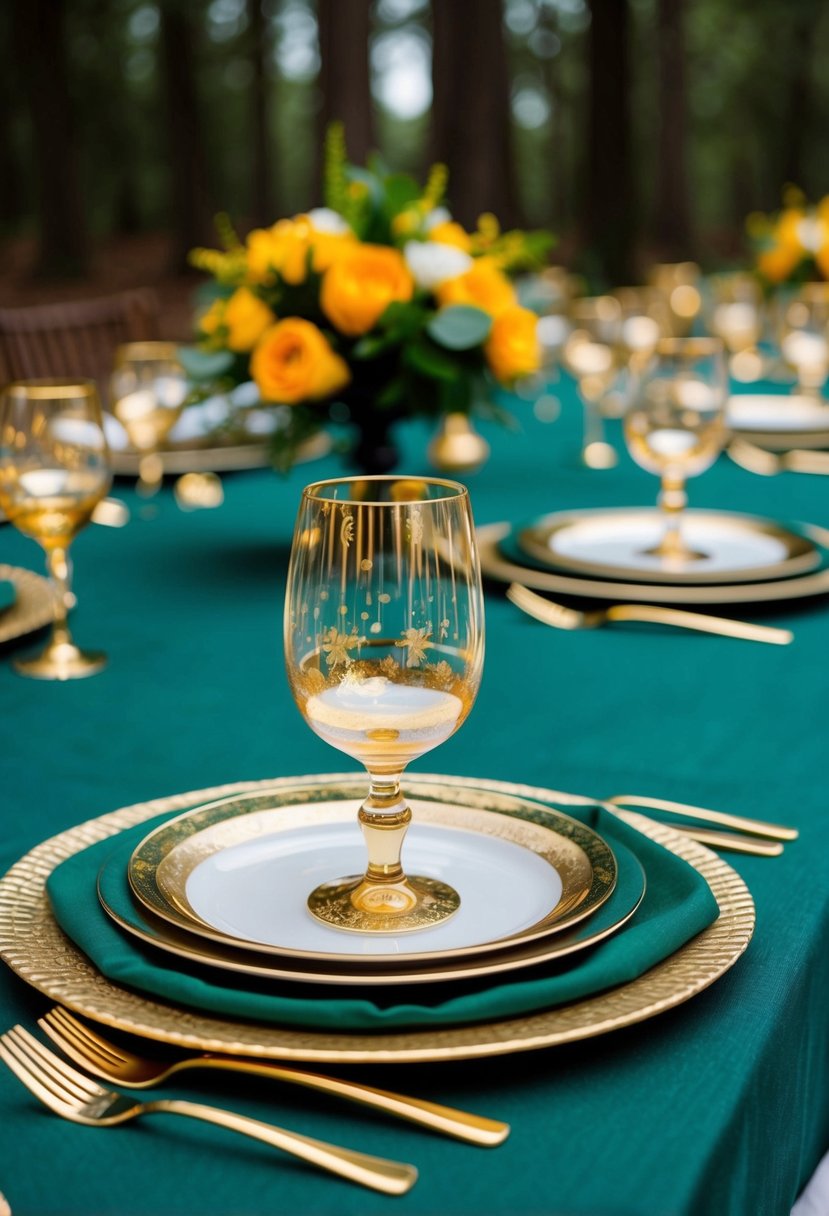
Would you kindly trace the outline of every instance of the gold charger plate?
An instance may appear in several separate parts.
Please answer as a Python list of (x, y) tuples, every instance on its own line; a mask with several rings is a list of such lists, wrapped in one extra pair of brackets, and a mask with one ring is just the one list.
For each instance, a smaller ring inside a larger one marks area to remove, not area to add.
[[(354, 936), (320, 925), (306, 913), (306, 894), (343, 863), (343, 840), (350, 839), (357, 867), (365, 860), (355, 809), (365, 791), (365, 779), (354, 777), (336, 784), (329, 781), (313, 786), (306, 782), (211, 802), (156, 828), (134, 850), (127, 869), (132, 893), (153, 915), (180, 930), (232, 949), (240, 947), (298, 962), (386, 974), (399, 969), (425, 968), (427, 978), (435, 964), (457, 961), (470, 971), (469, 959), (548, 938), (592, 915), (612, 895), (618, 872), (612, 849), (591, 828), (560, 812), (507, 794), (471, 789), (441, 790), (410, 777), (405, 786), (414, 817), (403, 851), (409, 866), (445, 880), (450, 873), (462, 896), (461, 909), (452, 921), (417, 935), (371, 935), (356, 953)], [(212, 878), (202, 882), (200, 911), (194, 908), (188, 885), (199, 867), (212, 866)], [(516, 891), (506, 886), (510, 875), (534, 891), (528, 905), (513, 913)], [(253, 924), (254, 934), (221, 927)], [(430, 833), (414, 856), (417, 833)]]
[[(526, 1016), (476, 1025), (386, 1034), (338, 1034), (285, 1029), (210, 1017), (142, 997), (106, 980), (60, 930), (50, 910), (45, 890), (46, 878), (61, 861), (93, 843), (166, 812), (184, 810), (200, 802), (278, 785), (273, 780), (208, 789), (127, 807), (81, 824), (36, 846), (0, 880), (0, 955), (18, 976), (48, 997), (101, 1024), (191, 1051), (212, 1051), (284, 1060), (332, 1064), (437, 1062), (492, 1056), (537, 1049), (591, 1037), (640, 1022), (683, 1003), (711, 985), (737, 961), (751, 940), (755, 921), (753, 900), (741, 877), (720, 857), (671, 829), (631, 812), (619, 812), (622, 818), (696, 867), (709, 884), (721, 911), (717, 921), (674, 954), (630, 983), (573, 1004)], [(454, 777), (422, 776), (418, 780), (497, 791), (574, 806), (589, 804), (592, 800), (537, 787)]]
[(51, 623), (54, 618), (54, 593), (51, 583), (45, 578), (26, 569), (0, 564), (0, 579), (13, 581), (16, 593), (15, 602), (0, 613), (0, 644), (22, 637)]
[[(630, 581), (672, 585), (731, 584), (789, 577), (812, 570), (821, 562), (815, 543), (769, 519), (730, 512), (693, 509), (684, 514), (683, 529), (687, 544), (701, 553), (711, 553), (711, 560), (698, 560), (681, 569), (660, 568), (660, 561), (647, 553), (658, 543), (665, 524), (658, 508), (600, 508), (552, 513), (517, 531), (517, 544), (527, 556), (553, 570)], [(779, 560), (750, 564), (763, 552), (781, 551)], [(734, 563), (742, 545), (747, 564), (728, 564), (729, 552)], [(603, 553), (605, 561), (586, 556), (590, 550)]]
[[(256, 443), (247, 442), (236, 444), (169, 447), (159, 453), (165, 474), (178, 475), (190, 472), (212, 472), (219, 473), (267, 467), (272, 463), (267, 440)], [(113, 472), (116, 476), (138, 477), (141, 454), (132, 449), (110, 452), (110, 461)], [(332, 445), (330, 436), (321, 432), (305, 442), (298, 451), (296, 461), (302, 463), (321, 458), (330, 452)]]
[[(829, 593), (829, 567), (784, 579), (750, 584), (714, 584), (702, 586), (673, 586), (662, 584), (630, 582), (622, 580), (608, 581), (542, 570), (510, 560), (502, 554), (499, 544), (511, 531), (510, 522), (499, 522), (476, 528), (482, 574), (491, 580), (506, 583), (517, 582), (533, 589), (578, 598), (589, 598), (615, 602), (672, 603), (688, 605), (761, 603), (796, 599)], [(829, 530), (810, 524), (802, 524), (803, 532), (821, 547), (829, 547)]]

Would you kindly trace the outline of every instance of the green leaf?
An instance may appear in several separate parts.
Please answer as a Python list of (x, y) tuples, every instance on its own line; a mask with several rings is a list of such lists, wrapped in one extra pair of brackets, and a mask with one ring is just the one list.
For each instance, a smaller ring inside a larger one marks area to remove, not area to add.
[(216, 379), (230, 369), (234, 361), (233, 353), (229, 351), (206, 351), (196, 347), (179, 346), (178, 351), (178, 358), (185, 372), (190, 379), (195, 381), (212, 380)]
[(407, 174), (395, 174), (387, 177), (384, 182), (385, 192), (385, 206), (386, 214), (391, 217), (396, 216), (419, 198), (421, 191), (415, 179)]
[(449, 382), (456, 380), (461, 374), (461, 370), (454, 360), (450, 359), (435, 345), (424, 338), (411, 344), (405, 348), (404, 357), (407, 364), (412, 370), (429, 378)]
[(429, 335), (440, 345), (451, 350), (468, 350), (483, 343), (488, 336), (492, 326), (492, 317), (482, 310), (469, 305), (451, 305), (442, 309), (432, 318), (427, 327)]

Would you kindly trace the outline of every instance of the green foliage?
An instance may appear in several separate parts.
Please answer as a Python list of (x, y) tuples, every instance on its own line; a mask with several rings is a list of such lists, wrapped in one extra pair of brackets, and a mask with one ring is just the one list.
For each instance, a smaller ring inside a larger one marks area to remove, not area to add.
[(427, 330), (431, 338), (440, 345), (454, 351), (469, 350), (483, 343), (489, 335), (492, 325), (492, 319), (489, 314), (478, 308), (466, 305), (454, 305), (440, 309), (428, 323)]
[(193, 382), (214, 382), (231, 370), (234, 363), (234, 354), (229, 351), (208, 351), (198, 347), (186, 346), (179, 346), (178, 351), (179, 360), (187, 375)]

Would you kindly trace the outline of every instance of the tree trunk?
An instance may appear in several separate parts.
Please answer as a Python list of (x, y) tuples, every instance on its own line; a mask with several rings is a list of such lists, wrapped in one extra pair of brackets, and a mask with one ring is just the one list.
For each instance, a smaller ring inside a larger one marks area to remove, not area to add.
[[(361, 165), (374, 146), (374, 137), (370, 83), (369, 45), (371, 0), (318, 0), (318, 24), (321, 64), (319, 78), (322, 100), (319, 116), (319, 147), (322, 152), (325, 133), (330, 123), (336, 121), (343, 122), (350, 161)], [(322, 162), (320, 156), (317, 169), (318, 187), (322, 180)]]
[(171, 260), (174, 270), (187, 269), (187, 253), (195, 244), (210, 244), (214, 240), (201, 119), (195, 85), (193, 49), (195, 36), (188, 17), (187, 4), (181, 0), (165, 0), (161, 3), (160, 50), (170, 153), (169, 183), (172, 236)]
[(808, 174), (805, 153), (808, 140), (808, 121), (813, 108), (811, 72), (815, 31), (820, 16), (822, 0), (793, 0), (787, 12), (792, 24), (792, 44), (789, 50), (788, 61), (790, 68), (788, 96), (784, 101), (783, 151), (781, 181), (805, 187)]
[(586, 209), (588, 238), (598, 273), (608, 286), (625, 284), (632, 280), (632, 248), (634, 235), (629, 104), (629, 58), (628, 35), (629, 17), (627, 0), (590, 0), (592, 18), (589, 34), (589, 76), (588, 163)]
[(252, 109), (251, 174), (251, 219), (255, 226), (265, 226), (273, 223), (275, 218), (270, 159), (268, 64), (270, 43), (265, 10), (266, 0), (247, 0), (251, 63), (253, 70), (251, 94)]
[(88, 243), (77, 165), (77, 150), (74, 143), (65, 46), (65, 0), (28, 0), (13, 6), (15, 51), (19, 63), (26, 66), (20, 76), (31, 118), (32, 134), (32, 153), (40, 238), (37, 273), (47, 276), (79, 277), (86, 273), (88, 262)]
[(657, 145), (656, 184), (654, 231), (660, 258), (664, 260), (688, 260), (692, 255), (692, 230), (687, 162), (688, 123), (684, 31), (684, 0), (658, 0), (657, 11), (658, 98), (657, 107), (659, 122)]
[(433, 115), (432, 138), (434, 158), (448, 165), (450, 176), (449, 189), (453, 214), (462, 224), (473, 227), (482, 211), (493, 211), (506, 228), (520, 223), (512, 154), (509, 75), (503, 35), (501, 0), (477, 0), (472, 20), (468, 6), (455, 0), (432, 0), (433, 42)]

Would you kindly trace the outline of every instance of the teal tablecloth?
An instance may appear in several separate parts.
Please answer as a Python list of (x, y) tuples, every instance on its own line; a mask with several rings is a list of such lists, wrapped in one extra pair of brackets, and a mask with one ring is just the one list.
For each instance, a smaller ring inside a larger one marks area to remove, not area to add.
[[(829, 603), (789, 604), (742, 614), (792, 627), (796, 642), (782, 648), (640, 626), (579, 633), (557, 633), (528, 619), (494, 590), (487, 596), (487, 667), (479, 700), (465, 728), (429, 758), (428, 770), (482, 775), (595, 795), (632, 792), (672, 798), (798, 824), (802, 837), (777, 860), (733, 858), (757, 900), (757, 931), (746, 956), (721, 981), (686, 1005), (643, 1026), (564, 1048), (456, 1065), (366, 1070), (368, 1080), (510, 1120), (513, 1136), (497, 1151), (475, 1149), (269, 1082), (191, 1075), (164, 1092), (197, 1094), (301, 1131), (419, 1164), (422, 1176), (408, 1197), (391, 1200), (312, 1172), (266, 1148), (212, 1129), (169, 1119), (104, 1133), (63, 1123), (30, 1101), (15, 1079), (0, 1069), (0, 1186), (15, 1216), (243, 1216), (390, 1213), (433, 1216), (784, 1216), (829, 1143), (829, 823), (825, 790)], [(288, 693), (281, 658), (282, 587), (299, 489), (304, 481), (339, 470), (333, 457), (282, 480), (264, 471), (226, 478), (223, 508), (182, 515), (166, 490), (155, 519), (141, 518), (139, 501), (126, 489), (134, 520), (122, 531), (91, 527), (74, 547), (78, 640), (108, 650), (111, 665), (102, 676), (61, 686), (22, 680), (0, 667), (2, 826), (0, 868), (58, 830), (132, 802), (220, 783), (332, 769), (334, 756), (304, 725)], [(469, 483), (480, 523), (571, 507), (650, 503), (657, 486), (624, 456), (616, 471), (588, 472), (578, 465), (579, 410), (565, 385), (561, 420), (545, 426), (522, 405), (523, 435), (488, 430), (494, 456)], [(807, 476), (755, 477), (724, 461), (690, 488), (693, 503), (829, 524), (829, 481)], [(0, 972), (0, 1022), (31, 1022), (47, 1003), (10, 973)], [(41, 569), (35, 546), (4, 527), (0, 532), (0, 560)], [(408, 471), (425, 472), (426, 430), (414, 426), (405, 435)]]

